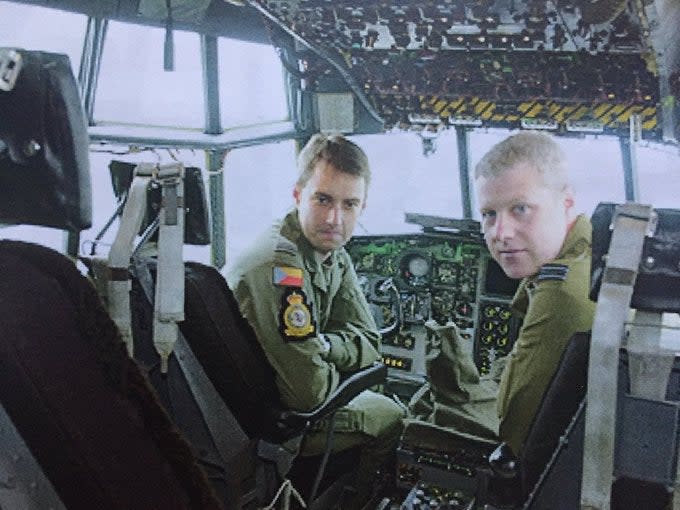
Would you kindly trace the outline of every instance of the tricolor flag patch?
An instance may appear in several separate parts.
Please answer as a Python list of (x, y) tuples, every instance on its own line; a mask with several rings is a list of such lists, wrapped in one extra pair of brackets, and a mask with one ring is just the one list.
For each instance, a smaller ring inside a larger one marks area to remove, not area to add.
[(299, 268), (291, 267), (277, 266), (273, 268), (273, 283), (276, 285), (291, 287), (302, 287), (303, 283), (303, 270)]

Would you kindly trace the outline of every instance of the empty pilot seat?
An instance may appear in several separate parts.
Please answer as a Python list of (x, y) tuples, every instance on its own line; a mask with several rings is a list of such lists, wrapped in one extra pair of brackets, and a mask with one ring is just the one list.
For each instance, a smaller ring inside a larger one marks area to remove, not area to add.
[(220, 508), (189, 446), (170, 421), (138, 367), (128, 357), (117, 330), (101, 304), (90, 282), (80, 275), (71, 260), (48, 248), (19, 242), (2, 241), (0, 245), (0, 294), (2, 298), (0, 309), (0, 398), (5, 409), (67, 509), (194, 508)]
[[(138, 508), (193, 509), (221, 508), (191, 449), (165, 414), (146, 378), (128, 356), (118, 330), (103, 307), (91, 283), (80, 274), (72, 260), (51, 249), (25, 242), (0, 241), (0, 449), (1, 507), (29, 509), (123, 509)], [(90, 225), (91, 207), (86, 123), (68, 57), (49, 53), (0, 49), (0, 67), (3, 71), (0, 93), (0, 223), (42, 225), (77, 231)]]
[(2, 183), (0, 213), (4, 223), (39, 225), (75, 231), (91, 227), (91, 201), (87, 125), (68, 57), (65, 55), (0, 48), (2, 78), (8, 82), (0, 90), (0, 168)]

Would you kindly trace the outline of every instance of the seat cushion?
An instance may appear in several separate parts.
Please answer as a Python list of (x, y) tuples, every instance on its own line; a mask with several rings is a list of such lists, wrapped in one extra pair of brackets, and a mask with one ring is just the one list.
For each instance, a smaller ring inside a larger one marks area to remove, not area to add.
[(26, 243), (2, 241), (0, 247), (0, 399), (10, 417), (68, 509), (94, 509), (162, 508), (166, 509), (219, 508), (204, 474), (196, 463), (192, 452), (161, 408), (147, 381), (133, 361), (128, 358), (117, 329), (106, 313), (90, 283), (80, 275), (71, 261), (53, 250)]

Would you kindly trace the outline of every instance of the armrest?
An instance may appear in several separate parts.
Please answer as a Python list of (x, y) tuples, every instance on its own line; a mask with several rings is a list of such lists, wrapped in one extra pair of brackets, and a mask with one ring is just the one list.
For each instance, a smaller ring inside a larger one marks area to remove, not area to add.
[(313, 423), (319, 421), (347, 404), (361, 392), (371, 387), (383, 383), (386, 379), (388, 367), (379, 361), (356, 372), (344, 379), (327, 400), (311, 411), (305, 412), (300, 412), (287, 410), (280, 413), (277, 424), (282, 433), (286, 436), (291, 436), (301, 432)]
[(506, 443), (500, 443), (489, 456), (487, 468), (478, 470), (478, 483), (476, 495), (477, 503), (490, 508), (520, 508), (526, 497), (524, 493), (520, 470), (520, 462)]
[(519, 474), (519, 459), (514, 454), (509, 446), (503, 442), (489, 455), (489, 464), (494, 474), (500, 478), (505, 479), (511, 479), (517, 477)]

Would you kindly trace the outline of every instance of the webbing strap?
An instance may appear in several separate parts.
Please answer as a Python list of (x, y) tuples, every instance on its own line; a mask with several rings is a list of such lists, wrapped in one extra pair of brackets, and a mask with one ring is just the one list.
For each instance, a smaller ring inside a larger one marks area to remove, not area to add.
[(624, 334), (624, 324), (627, 318), (645, 236), (649, 229), (653, 211), (651, 207), (632, 203), (617, 206), (613, 219), (613, 230), (595, 313), (592, 331), (589, 363), (581, 499), (581, 510), (608, 510), (610, 506), (610, 494), (613, 475), (619, 350)]
[(281, 510), (289, 510), (291, 506), (291, 502), (294, 500), (304, 509), (308, 508), (299, 492), (295, 488), (290, 479), (285, 479), (274, 496), (271, 502), (266, 506), (258, 508), (258, 510), (275, 510), (277, 502), (281, 502)]
[(167, 373), (168, 359), (172, 352), (178, 336), (178, 322), (184, 320), (184, 266), (183, 257), (184, 231), (184, 167), (179, 162), (159, 167), (157, 176), (162, 188), (162, 201), (159, 215), (160, 221), (158, 247), (158, 257), (154, 312), (153, 342), (161, 360), (161, 373)]
[(153, 165), (141, 164), (135, 168), (134, 178), (129, 190), (125, 206), (121, 216), (120, 225), (108, 256), (108, 266), (110, 270), (110, 278), (108, 282), (108, 305), (109, 313), (119, 329), (130, 356), (133, 356), (133, 339), (131, 323), (130, 300), (129, 294), (131, 286), (128, 273), (128, 269), (135, 239), (139, 231), (146, 209), (147, 186), (151, 178)]
[(661, 340), (663, 329), (663, 313), (646, 311), (636, 310), (634, 319), (630, 325), (627, 341), (627, 347), (629, 363), (630, 391), (631, 395), (651, 400), (665, 400), (669, 379), (675, 359), (675, 351), (667, 350), (662, 347)]
[[(248, 447), (249, 439), (227, 406), (215, 387), (184, 337), (180, 331), (177, 338), (174, 351), (180, 369), (198, 406), (217, 451), (225, 466), (232, 466), (235, 458), (244, 453)], [(149, 267), (149, 259), (141, 257), (133, 257), (133, 270), (148, 302), (154, 303), (153, 279)], [(241, 495), (240, 502), (244, 506), (257, 496), (247, 492)], [(290, 469), (290, 465), (286, 465), (286, 470)], [(291, 460), (295, 454), (290, 454)]]

